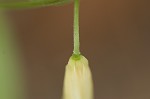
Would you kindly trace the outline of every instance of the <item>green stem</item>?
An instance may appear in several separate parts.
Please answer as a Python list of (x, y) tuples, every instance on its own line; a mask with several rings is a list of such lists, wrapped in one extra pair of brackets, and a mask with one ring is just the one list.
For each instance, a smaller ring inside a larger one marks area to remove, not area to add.
[(9, 22), (9, 20), (5, 14), (5, 11), (4, 11), (0, 9), (0, 99), (26, 99), (24, 95), (23, 76), (21, 67), (22, 64), (19, 56), (19, 50), (17, 49), (16, 40), (15, 42), (11, 26)]
[(74, 47), (73, 54), (78, 55), (80, 55), (80, 50), (79, 46), (80, 48), (79, 35), (79, 0), (75, 0), (74, 3)]

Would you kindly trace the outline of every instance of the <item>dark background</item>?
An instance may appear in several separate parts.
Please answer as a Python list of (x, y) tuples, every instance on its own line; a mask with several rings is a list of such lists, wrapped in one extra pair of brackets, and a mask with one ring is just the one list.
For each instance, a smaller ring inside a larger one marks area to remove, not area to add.
[[(95, 86), (95, 99), (150, 99), (150, 31), (150, 0), (81, 0), (80, 15), (80, 32), (81, 46), (82, 54), (88, 58), (93, 75), (94, 82)], [(27, 81), (28, 99), (61, 99), (61, 93), (63, 82), (64, 70), (68, 60), (72, 53), (73, 45), (73, 4), (63, 6), (55, 7), (47, 7), (30, 9), (14, 10), (10, 11), (9, 15), (16, 29), (16, 35), (18, 38), (19, 44), (24, 58), (26, 79)]]

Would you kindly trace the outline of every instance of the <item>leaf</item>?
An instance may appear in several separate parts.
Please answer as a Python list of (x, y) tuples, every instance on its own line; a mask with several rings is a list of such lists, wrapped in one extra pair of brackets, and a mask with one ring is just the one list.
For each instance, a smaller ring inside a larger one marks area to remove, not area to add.
[(46, 6), (61, 5), (66, 4), (74, 0), (0, 0), (0, 8), (24, 8), (35, 7)]

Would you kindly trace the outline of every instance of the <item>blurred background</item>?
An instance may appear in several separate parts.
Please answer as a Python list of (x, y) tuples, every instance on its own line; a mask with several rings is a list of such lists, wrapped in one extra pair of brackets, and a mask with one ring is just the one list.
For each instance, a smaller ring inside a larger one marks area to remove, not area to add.
[[(94, 82), (95, 86), (95, 99), (150, 99), (150, 31), (150, 1), (148, 0), (81, 0), (80, 15), (80, 30), (81, 48), (82, 54), (88, 58), (93, 75)], [(15, 28), (17, 40), (19, 44), (23, 57), (25, 63), (24, 68), (25, 77), (27, 84), (26, 83), (27, 95), (28, 99), (61, 99), (62, 90), (65, 65), (67, 64), (68, 60), (72, 53), (73, 45), (73, 4), (63, 6), (55, 7), (46, 7), (29, 9), (13, 10), (9, 11), (8, 14)]]

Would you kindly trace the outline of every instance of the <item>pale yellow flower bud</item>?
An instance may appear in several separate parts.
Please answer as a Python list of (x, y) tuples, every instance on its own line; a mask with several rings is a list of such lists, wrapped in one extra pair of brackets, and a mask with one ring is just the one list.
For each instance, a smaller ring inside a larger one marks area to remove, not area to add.
[(93, 99), (93, 83), (90, 69), (88, 64), (88, 60), (83, 56), (81, 56), (77, 59), (76, 59), (72, 57), (70, 58), (68, 63), (66, 67), (64, 82), (63, 95), (63, 99)]

